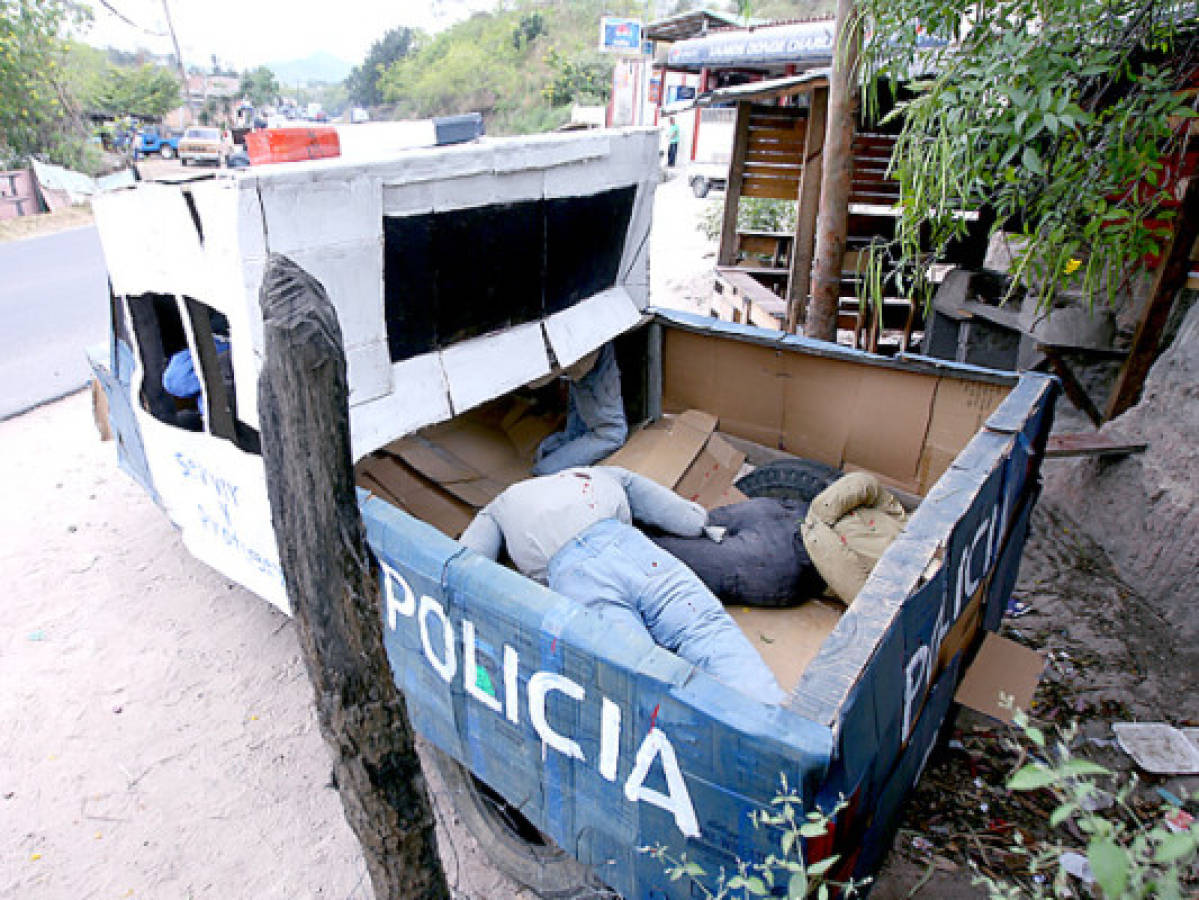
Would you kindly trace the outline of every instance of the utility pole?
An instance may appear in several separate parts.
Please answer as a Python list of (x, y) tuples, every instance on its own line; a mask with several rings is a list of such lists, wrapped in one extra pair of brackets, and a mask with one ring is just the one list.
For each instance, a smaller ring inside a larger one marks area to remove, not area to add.
[(162, 0), (163, 7), (170, 36), (174, 47), (175, 55), (181, 79), (181, 86), (183, 97), (183, 122), (185, 126), (191, 124), (192, 120), (187, 78), (179, 44), (169, 9), (168, 0)]
[(855, 125), (854, 104), (861, 36), (861, 18), (852, 0), (838, 0), (836, 15), (835, 44), (830, 81), (826, 130), (812, 295), (804, 332), (809, 337), (835, 342), (841, 273), (848, 229), (848, 208), (852, 177), (852, 144)]

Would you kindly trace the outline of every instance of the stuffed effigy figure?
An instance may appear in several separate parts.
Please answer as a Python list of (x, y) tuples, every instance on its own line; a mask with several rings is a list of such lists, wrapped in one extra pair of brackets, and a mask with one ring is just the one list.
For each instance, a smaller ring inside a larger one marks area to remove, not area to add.
[(621, 392), (620, 375), (613, 348), (610, 343), (566, 369), (566, 374), (571, 378), (567, 424), (565, 430), (548, 436), (538, 447), (532, 473), (537, 476), (549, 475), (567, 468), (593, 465), (619, 449), (627, 440), (628, 430)]
[(494, 560), (503, 546), (520, 572), (596, 612), (615, 640), (651, 639), (724, 683), (764, 702), (780, 704), (786, 696), (764, 661), (709, 589), (684, 564), (656, 545), (630, 523), (633, 519), (671, 534), (698, 537), (707, 522), (706, 510), (648, 479), (618, 467), (574, 468), (516, 483), (483, 508), (459, 538), (463, 545)]
[(651, 539), (687, 565), (720, 600), (727, 604), (761, 607), (788, 607), (822, 595), (826, 585), (813, 564), (799, 534), (799, 526), (808, 512), (808, 504), (802, 501), (760, 497), (710, 510), (708, 524), (724, 531), (719, 543), (705, 535), (695, 538), (664, 534), (650, 534)]
[(886, 549), (906, 526), (908, 516), (901, 504), (871, 474), (856, 472), (843, 477), (820, 493), (812, 502), (801, 528), (803, 542), (813, 562), (833, 593), (847, 604), (853, 602)]

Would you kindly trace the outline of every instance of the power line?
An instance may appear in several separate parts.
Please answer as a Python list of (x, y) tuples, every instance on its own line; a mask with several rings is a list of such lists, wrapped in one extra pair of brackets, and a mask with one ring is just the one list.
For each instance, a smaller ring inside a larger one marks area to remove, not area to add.
[(165, 37), (169, 34), (164, 31), (155, 31), (144, 27), (133, 21), (116, 9), (106, 0), (97, 0), (104, 8), (130, 26), (149, 35), (159, 37)]

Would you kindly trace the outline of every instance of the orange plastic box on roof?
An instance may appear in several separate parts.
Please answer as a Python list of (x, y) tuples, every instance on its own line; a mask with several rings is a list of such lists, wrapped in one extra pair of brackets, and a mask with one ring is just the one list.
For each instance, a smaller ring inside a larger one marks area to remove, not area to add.
[(246, 134), (246, 147), (252, 165), (340, 157), (340, 144), (336, 129), (330, 126), (275, 128), (256, 131)]

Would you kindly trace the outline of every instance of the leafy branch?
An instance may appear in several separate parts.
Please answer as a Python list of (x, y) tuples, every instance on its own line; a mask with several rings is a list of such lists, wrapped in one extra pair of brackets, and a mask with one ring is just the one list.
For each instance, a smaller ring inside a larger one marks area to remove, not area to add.
[(685, 878), (708, 900), (748, 900), (753, 897), (776, 896), (775, 885), (786, 885), (786, 897), (791, 900), (812, 896), (825, 900), (834, 895), (846, 898), (860, 896), (870, 879), (841, 882), (827, 880), (826, 875), (842, 857), (836, 853), (811, 863), (804, 856), (804, 840), (822, 837), (828, 833), (830, 824), (847, 804), (842, 798), (828, 814), (817, 810), (803, 812), (803, 800), (782, 776), (781, 791), (772, 799), (770, 808), (756, 810), (749, 815), (755, 829), (766, 828), (777, 834), (779, 852), (770, 854), (760, 863), (737, 860), (735, 874), (729, 875), (722, 866), (711, 886), (703, 880), (710, 874), (684, 852), (675, 856), (662, 844), (638, 848), (663, 864), (665, 872), (672, 882)]
[[(1071, 830), (1082, 837), (1089, 874), (1105, 898), (1179, 898), (1196, 887), (1193, 876), (1186, 874), (1199, 856), (1199, 825), (1170, 826), (1163, 815), (1150, 822), (1138, 815), (1130, 800), (1139, 785), (1135, 774), (1123, 780), (1101, 765), (1075, 755), (1071, 748), (1076, 734), (1075, 727), (1059, 730), (1052, 739), (1022, 711), (1014, 711), (1014, 721), (1026, 744), (1016, 748), (1032, 757), (1008, 779), (1007, 788), (1014, 791), (1049, 791), (1058, 803), (1049, 820), (1050, 827)], [(985, 886), (993, 900), (1075, 896), (1070, 881), (1072, 876), (1063, 861), (1069, 854), (1060, 841), (1036, 850), (1027, 847), (1017, 830), (1010, 852), (1026, 861), (1024, 884), (1014, 884), (977, 873), (973, 883)], [(1110, 782), (1109, 789), (1100, 788), (1099, 779)]]
[(965, 236), (973, 213), (993, 214), (994, 228), (1019, 235), (1010, 284), (1028, 289), (1044, 309), (1066, 288), (1093, 303), (1097, 298), (1113, 302), (1145, 259), (1159, 253), (1166, 238), (1182, 145), (1196, 102), (1179, 91), (1199, 60), (1199, 32), (1186, 29), (1188, 1), (1171, 0), (861, 0), (870, 39), (864, 51), (862, 75), (867, 116), (881, 115), (879, 84), (911, 85), (911, 92), (882, 120), (902, 123), (889, 174), (899, 181), (901, 210), (894, 243), (878, 248), (880, 268), (885, 254), (908, 265), (913, 293), (929, 298), (928, 257), (944, 255), (951, 241)]

